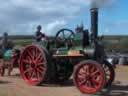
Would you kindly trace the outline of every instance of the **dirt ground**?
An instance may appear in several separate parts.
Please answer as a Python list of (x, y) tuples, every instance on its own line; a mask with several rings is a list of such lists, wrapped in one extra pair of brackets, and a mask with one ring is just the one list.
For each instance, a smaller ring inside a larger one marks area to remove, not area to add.
[(19, 70), (17, 69), (16, 68), (13, 72), (13, 76), (7, 77), (9, 76), (1, 77), (0, 78), (0, 96), (128, 96), (128, 67), (126, 66), (118, 66), (116, 69), (116, 76), (115, 80), (113, 84), (110, 88), (106, 89), (104, 89), (100, 92), (94, 95), (84, 94), (83, 94), (77, 90), (73, 84), (72, 80), (70, 80), (64, 84), (62, 85), (56, 85), (52, 84), (39, 86), (31, 86), (26, 84), (18, 74), (19, 74)]

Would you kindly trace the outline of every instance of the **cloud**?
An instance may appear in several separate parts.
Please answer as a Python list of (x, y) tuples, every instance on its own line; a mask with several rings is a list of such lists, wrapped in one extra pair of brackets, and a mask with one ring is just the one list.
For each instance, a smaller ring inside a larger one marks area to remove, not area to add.
[(58, 28), (62, 27), (66, 24), (72, 19), (78, 16), (79, 18), (79, 14), (78, 14), (81, 10), (81, 9), (85, 7), (90, 6), (91, 2), (91, 0), (66, 0), (68, 1), (62, 0), (0, 0), (1, 5), (0, 8), (0, 14), (1, 12), (0, 19), (0, 23), (1, 21), (0, 28), (0, 36), (3, 32), (8, 31), (10, 35), (11, 34), (33, 34), (35, 30), (37, 25), (40, 24), (43, 26), (44, 30), (49, 31), (48, 33), (50, 34), (51, 33)]
[[(46, 30), (48, 32), (52, 32), (53, 30), (56, 31), (57, 31), (58, 27), (60, 27), (67, 24), (67, 21), (63, 20), (57, 20), (53, 22), (52, 22), (47, 25)], [(51, 33), (51, 34), (55, 34), (53, 33)], [(50, 33), (49, 33), (49, 34), (50, 34)]]
[(64, 25), (65, 21), (67, 21), (73, 18), (78, 15), (77, 12), (79, 12), (84, 6), (88, 6), (89, 5), (89, 1), (87, 0), (85, 3), (85, 0), (79, 0), (79, 2), (74, 0), (69, 0), (65, 2), (66, 1), (58, 0), (7, 0), (9, 1), (4, 0), (0, 0), (1, 5), (0, 8), (0, 14), (1, 12), (0, 18), (0, 22), (3, 24), (0, 24), (0, 32), (2, 35), (2, 32), (7, 31), (11, 34), (31, 34), (34, 28), (39, 24), (46, 28), (43, 29), (50, 31), (54, 30), (56, 27)]

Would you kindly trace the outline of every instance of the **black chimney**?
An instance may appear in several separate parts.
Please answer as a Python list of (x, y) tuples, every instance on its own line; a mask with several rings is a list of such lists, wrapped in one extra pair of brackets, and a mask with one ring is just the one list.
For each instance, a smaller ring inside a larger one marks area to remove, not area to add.
[(93, 38), (94, 39), (96, 39), (98, 35), (98, 8), (91, 8), (91, 30)]

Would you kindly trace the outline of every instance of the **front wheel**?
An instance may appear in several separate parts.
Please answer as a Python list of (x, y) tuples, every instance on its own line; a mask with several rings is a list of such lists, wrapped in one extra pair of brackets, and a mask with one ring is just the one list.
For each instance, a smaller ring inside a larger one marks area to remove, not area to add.
[(105, 88), (106, 88), (112, 85), (113, 80), (114, 82), (115, 76), (115, 71), (112, 65), (112, 63), (111, 65), (108, 61), (104, 61), (103, 67), (106, 75), (106, 81)]
[(103, 69), (101, 65), (95, 61), (89, 60), (87, 61), (83, 61), (78, 64), (78, 66), (77, 64), (73, 73), (73, 79), (74, 83), (79, 90), (84, 93), (91, 94), (95, 93), (99, 91), (104, 87), (105, 82), (106, 78), (105, 80), (105, 74)]

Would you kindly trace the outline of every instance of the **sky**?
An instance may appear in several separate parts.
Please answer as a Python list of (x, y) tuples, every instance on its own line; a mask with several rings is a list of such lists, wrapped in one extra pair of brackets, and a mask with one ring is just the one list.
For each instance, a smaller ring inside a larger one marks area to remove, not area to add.
[(50, 35), (55, 35), (57, 31), (63, 28), (68, 28), (74, 30), (76, 26), (77, 25), (81, 24), (82, 21), (86, 29), (90, 30), (90, 8), (93, 7), (98, 7), (99, 9), (99, 35), (128, 35), (128, 11), (127, 13), (128, 7), (128, 0), (0, 0), (0, 5), (1, 3), (0, 10), (0, 34), (1, 36), (4, 32), (8, 32), (10, 36), (11, 35), (30, 35), (35, 34), (36, 29), (37, 25), (41, 25), (42, 27), (42, 32), (45, 32), (45, 34)]

